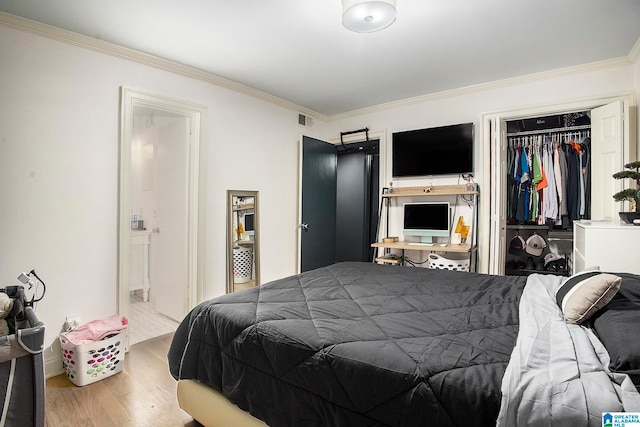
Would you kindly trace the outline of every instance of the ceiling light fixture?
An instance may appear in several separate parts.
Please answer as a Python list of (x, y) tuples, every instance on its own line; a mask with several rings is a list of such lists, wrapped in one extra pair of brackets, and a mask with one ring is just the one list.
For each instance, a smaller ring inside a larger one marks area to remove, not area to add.
[(396, 20), (396, 0), (342, 0), (343, 10), (343, 25), (348, 29), (352, 31), (364, 33), (379, 31), (391, 25)]

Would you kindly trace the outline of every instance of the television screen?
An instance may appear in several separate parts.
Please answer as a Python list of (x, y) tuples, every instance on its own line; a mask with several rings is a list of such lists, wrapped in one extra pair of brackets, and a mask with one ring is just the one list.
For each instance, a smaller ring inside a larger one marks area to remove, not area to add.
[(406, 177), (473, 173), (473, 123), (461, 124), (407, 131), (392, 133), (392, 177)]

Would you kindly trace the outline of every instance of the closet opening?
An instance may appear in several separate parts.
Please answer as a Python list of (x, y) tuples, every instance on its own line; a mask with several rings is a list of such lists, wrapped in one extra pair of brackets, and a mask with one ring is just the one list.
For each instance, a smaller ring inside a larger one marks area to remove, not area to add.
[(507, 224), (526, 224), (545, 225), (551, 228), (570, 229), (574, 220), (590, 219), (591, 204), (590, 193), (590, 162), (591, 132), (590, 111), (543, 117), (510, 121), (507, 124), (508, 149), (507, 154)]
[[(487, 272), (494, 274), (504, 274), (507, 262), (514, 256), (509, 251), (521, 253), (520, 245), (526, 248), (526, 239), (533, 233), (528, 227), (545, 228), (551, 232), (567, 238), (567, 245), (571, 244), (569, 237), (573, 240), (573, 228), (571, 224), (589, 218), (593, 221), (616, 221), (621, 205), (613, 200), (613, 194), (620, 190), (621, 184), (612, 178), (613, 173), (621, 169), (624, 164), (636, 158), (635, 121), (635, 110), (633, 94), (576, 101), (564, 104), (530, 107), (483, 114), (485, 166), (490, 174), (483, 179), (490, 192), (489, 205), (482, 209), (480, 222), (489, 226), (489, 238), (485, 239), (483, 229), (478, 230), (483, 234), (479, 241), (480, 268), (487, 266)], [(561, 133), (568, 132), (568, 138), (578, 138), (578, 144), (582, 132), (588, 131), (590, 139), (589, 158), (590, 171), (587, 177), (584, 210), (579, 211), (578, 219), (560, 222), (544, 220), (543, 226), (536, 221), (509, 221), (509, 188), (507, 180), (509, 167), (509, 138), (516, 137), (534, 139), (553, 136), (553, 130)], [(518, 270), (528, 270), (525, 265), (531, 255), (535, 272), (546, 272), (545, 267), (536, 256), (537, 250), (530, 249), (535, 253), (524, 257), (525, 267)], [(542, 258), (553, 250), (545, 238), (540, 250)], [(519, 231), (524, 243), (516, 237)], [(482, 255), (486, 249), (488, 258)], [(567, 272), (571, 271), (571, 265), (567, 266)], [(568, 257), (572, 251), (567, 249)]]
[(591, 118), (590, 111), (554, 115), (506, 121), (507, 142), (506, 201), (506, 226), (507, 250), (504, 269), (506, 275), (526, 275), (537, 273), (568, 275), (571, 270), (573, 244), (572, 227), (575, 220), (590, 219), (591, 205), (591, 161)]

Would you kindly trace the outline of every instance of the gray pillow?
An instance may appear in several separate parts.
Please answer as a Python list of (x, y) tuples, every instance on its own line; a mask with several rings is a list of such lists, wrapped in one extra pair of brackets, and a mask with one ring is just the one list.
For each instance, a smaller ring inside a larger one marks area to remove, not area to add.
[(562, 312), (567, 323), (581, 324), (597, 311), (608, 303), (618, 291), (620, 287), (621, 277), (611, 274), (603, 273), (598, 270), (585, 270), (574, 275), (563, 281), (560, 287), (556, 292), (556, 301)]

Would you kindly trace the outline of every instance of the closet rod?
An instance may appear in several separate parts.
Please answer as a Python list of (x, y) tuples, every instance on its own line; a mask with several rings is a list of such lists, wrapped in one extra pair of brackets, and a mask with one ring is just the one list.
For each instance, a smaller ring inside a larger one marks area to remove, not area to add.
[(591, 128), (591, 125), (580, 125), (578, 126), (574, 126), (558, 128), (539, 130), (526, 131), (518, 132), (507, 133), (507, 137), (516, 136), (522, 136), (538, 134), (558, 132), (574, 131), (583, 130), (587, 130)]

